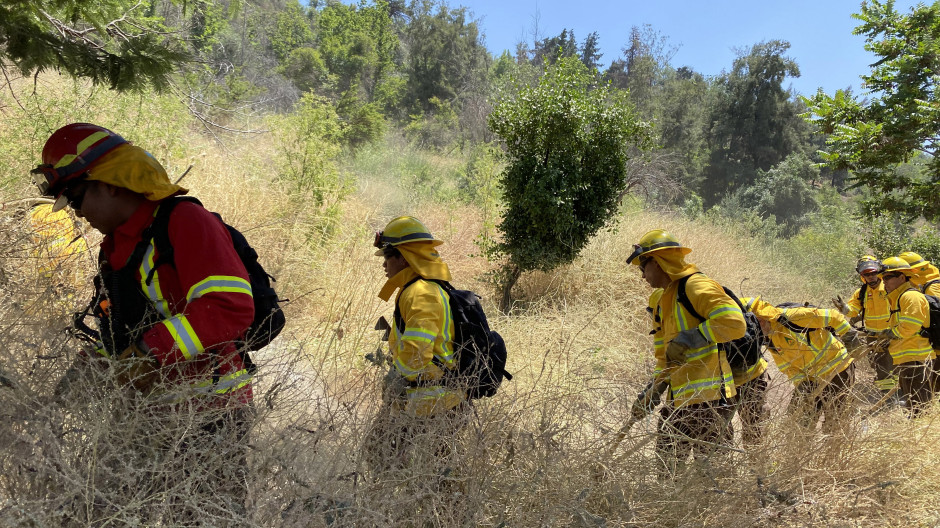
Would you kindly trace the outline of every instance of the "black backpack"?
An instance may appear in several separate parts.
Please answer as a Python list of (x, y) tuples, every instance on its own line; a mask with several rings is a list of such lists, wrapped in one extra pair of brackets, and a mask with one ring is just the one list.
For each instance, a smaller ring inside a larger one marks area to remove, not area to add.
[[(446, 377), (449, 383), (454, 383), (465, 389), (469, 400), (493, 396), (497, 391), (503, 379), (511, 380), (513, 376), (505, 370), (507, 358), (507, 350), (503, 339), (499, 333), (490, 329), (478, 295), (471, 291), (456, 289), (446, 281), (419, 278), (411, 281), (402, 287), (402, 291), (418, 280), (427, 280), (441, 286), (449, 295), (453, 321), (455, 322), (453, 345), (457, 366), (454, 372), (442, 367), (445, 374), (454, 373)], [(396, 300), (394, 317), (399, 333), (404, 332), (405, 324)]]
[(928, 339), (933, 349), (940, 350), (940, 298), (929, 294), (923, 294), (927, 300), (929, 308), (928, 319), (927, 324), (930, 326), (922, 327), (920, 331), (920, 335)]
[[(792, 322), (784, 315), (780, 315), (776, 321), (786, 328), (796, 333), (807, 334), (811, 331), (820, 328), (815, 328), (805, 327)], [(817, 306), (809, 303), (789, 302), (784, 302), (775, 306), (778, 308), (784, 309), (789, 308), (820, 308)], [(831, 333), (834, 336), (836, 336), (835, 330), (831, 327), (825, 327), (824, 329)]]
[[(267, 273), (258, 261), (258, 255), (240, 231), (224, 222), (218, 213), (213, 213), (225, 226), (229, 232), (236, 252), (247, 271), (253, 298), (255, 312), (254, 319), (246, 332), (243, 347), (250, 351), (256, 351), (262, 349), (277, 337), (285, 325), (286, 321), (283, 311), (279, 305), (280, 300), (270, 282), (276, 280)], [(179, 203), (186, 201), (202, 205), (198, 199), (186, 196), (170, 197), (162, 202), (152, 223), (145, 233), (142, 243), (146, 243), (152, 235), (158, 256), (150, 273), (146, 279), (148, 284), (152, 281), (154, 272), (163, 264), (174, 265), (173, 248), (169, 240), (168, 229), (170, 214)], [(243, 359), (248, 370), (253, 373), (257, 369), (248, 355), (243, 353)]]
[[(745, 336), (728, 342), (718, 343), (719, 350), (724, 350), (728, 361), (732, 369), (740, 371), (748, 369), (758, 363), (762, 356), (762, 348), (764, 337), (761, 331), (759, 322), (755, 314), (745, 309), (738, 297), (727, 287), (722, 286), (725, 293), (736, 303), (743, 313), (746, 324)], [(694, 308), (688, 297), (686, 290), (686, 283), (694, 273), (679, 279), (677, 294), (678, 302), (692, 315), (701, 321), (706, 320)]]

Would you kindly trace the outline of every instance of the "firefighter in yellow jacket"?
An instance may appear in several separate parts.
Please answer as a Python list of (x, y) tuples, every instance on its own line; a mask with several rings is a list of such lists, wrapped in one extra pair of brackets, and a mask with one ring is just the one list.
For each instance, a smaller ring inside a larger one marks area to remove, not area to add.
[(437, 281), (451, 281), (449, 267), (440, 257), (436, 249), (442, 242), (433, 238), (424, 224), (414, 217), (404, 216), (393, 219), (375, 238), (376, 256), (382, 256), (387, 280), (378, 295), (387, 302), (397, 290), (395, 318), (388, 341), (392, 366), (385, 380), (385, 393), (388, 415), (378, 434), (388, 436), (376, 439), (378, 444), (393, 447), (395, 460), (385, 460), (395, 465), (402, 465), (406, 459), (421, 455), (414, 449), (417, 443), (426, 447), (422, 452), (442, 455), (459, 428), (466, 400), (465, 391), (447, 381), (448, 374), (456, 368), (453, 344), (454, 334), (449, 295)]
[(891, 257), (884, 260), (881, 275), (885, 285), (891, 310), (889, 329), (880, 332), (878, 336), (890, 338), (889, 350), (898, 374), (901, 397), (906, 401), (908, 408), (914, 416), (920, 414), (931, 400), (933, 393), (931, 367), (937, 355), (927, 338), (921, 335), (921, 329), (925, 326), (929, 326), (929, 307), (926, 299), (911, 280), (916, 274), (907, 261), (899, 257)]
[[(912, 283), (920, 288), (922, 293), (940, 298), (940, 270), (918, 254), (910, 251), (901, 253), (899, 256), (909, 264), (914, 272), (914, 274), (911, 278)], [(938, 357), (933, 360), (931, 364), (930, 373), (932, 381), (932, 390), (934, 394), (940, 391), (940, 351), (934, 349), (935, 353)]]
[[(662, 391), (667, 391), (667, 400), (661, 411), (657, 449), (669, 468), (682, 461), (696, 449), (731, 439), (730, 421), (734, 411), (735, 390), (732, 372), (724, 352), (719, 350), (717, 343), (730, 341), (742, 337), (747, 329), (743, 314), (735, 302), (726, 294), (721, 286), (701, 273), (696, 266), (685, 261), (685, 256), (692, 252), (666, 231), (654, 229), (643, 236), (626, 262), (638, 266), (644, 279), (654, 288), (664, 288), (659, 304), (662, 323), (654, 337), (654, 346), (657, 363), (652, 383), (639, 397), (634, 409), (635, 414), (651, 411), (652, 405)], [(686, 294), (695, 310), (704, 315), (704, 320), (697, 319), (682, 306), (677, 295), (680, 282), (684, 282)]]
[[(837, 298), (834, 303), (849, 320), (851, 325), (860, 320), (863, 328), (870, 332), (878, 332), (889, 328), (890, 309), (884, 285), (879, 275), (882, 263), (875, 257), (867, 254), (857, 261), (856, 270), (863, 284), (846, 303), (841, 302), (841, 298)], [(874, 385), (883, 395), (891, 392), (897, 385), (897, 377), (894, 373), (892, 357), (888, 352), (886, 339), (873, 342), (867, 358), (875, 373)], [(848, 340), (846, 344), (850, 352), (859, 346), (866, 345), (860, 340)]]
[(812, 307), (778, 308), (757, 297), (742, 300), (748, 310), (757, 315), (767, 342), (767, 348), (779, 369), (795, 386), (789, 409), (802, 414), (806, 423), (813, 426), (824, 415), (827, 428), (842, 422), (849, 399), (849, 392), (855, 379), (853, 362), (844, 345), (836, 336), (844, 335), (852, 330), (846, 319), (839, 311)]

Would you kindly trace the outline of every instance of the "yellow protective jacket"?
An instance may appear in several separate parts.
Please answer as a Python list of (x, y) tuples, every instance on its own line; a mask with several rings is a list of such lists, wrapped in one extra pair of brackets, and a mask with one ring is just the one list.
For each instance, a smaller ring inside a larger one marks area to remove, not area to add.
[(418, 416), (430, 416), (455, 407), (465, 400), (464, 392), (443, 385), (444, 369), (452, 370), (456, 368), (453, 346), (454, 330), (449, 295), (438, 283), (422, 279), (410, 266), (391, 279), (403, 288), (396, 299), (396, 305), (400, 312), (403, 328), (399, 328), (399, 320), (394, 324), (389, 339), (389, 349), (393, 357), (394, 368), (411, 384), (406, 391), (407, 396), (404, 412)]
[[(930, 273), (925, 279), (924, 285), (927, 287), (923, 291), (923, 293), (935, 296), (940, 298), (940, 282), (935, 282), (926, 286), (929, 282), (936, 280), (940, 281), (940, 273)], [(931, 266), (932, 270), (930, 271), (936, 271), (936, 269)]]
[[(826, 328), (832, 328), (837, 335), (843, 335), (851, 328), (844, 316), (837, 310), (806, 307), (784, 308), (780, 318), (770, 320), (770, 331), (768, 348), (780, 371), (786, 375), (796, 386), (807, 380), (814, 382), (824, 380), (846, 369), (851, 363), (843, 343)], [(800, 332), (789, 328), (782, 322), (783, 318), (809, 331)]]
[[(55, 272), (60, 272), (68, 260), (88, 250), (85, 240), (80, 234), (67, 210), (52, 212), (52, 204), (42, 204), (33, 208), (29, 214), (29, 224), (32, 230), (32, 237), (31, 254), (38, 266), (38, 272), (45, 277), (51, 277)], [(80, 288), (78, 278), (70, 276), (69, 280), (76, 290)]]
[(889, 328), (890, 307), (887, 298), (887, 293), (884, 288), (884, 284), (882, 280), (876, 288), (867, 287), (864, 300), (860, 299), (862, 287), (856, 290), (846, 304), (850, 308), (846, 315), (850, 318), (858, 316), (862, 311), (864, 305), (864, 315), (863, 324), (866, 329), (874, 331), (884, 330)]
[(921, 328), (929, 325), (929, 308), (926, 298), (911, 282), (907, 282), (888, 294), (888, 298), (891, 308), (890, 323), (889, 328), (894, 338), (890, 341), (889, 350), (895, 365), (913, 362), (922, 362), (935, 358), (936, 354), (927, 338), (920, 335)]
[[(742, 311), (719, 284), (692, 268), (686, 286), (686, 293), (694, 309), (706, 318), (703, 322), (685, 310), (677, 298), (678, 280), (674, 280), (666, 287), (660, 300), (661, 322), (660, 328), (654, 336), (654, 345), (657, 364), (654, 374), (657, 381), (669, 381), (672, 403), (677, 407), (734, 397), (736, 393), (731, 369), (724, 352), (718, 350), (717, 343), (730, 341), (742, 337), (746, 331), (746, 325)], [(686, 352), (687, 361), (679, 365), (667, 365), (665, 353), (666, 346), (680, 331), (697, 328), (710, 343), (704, 347)]]

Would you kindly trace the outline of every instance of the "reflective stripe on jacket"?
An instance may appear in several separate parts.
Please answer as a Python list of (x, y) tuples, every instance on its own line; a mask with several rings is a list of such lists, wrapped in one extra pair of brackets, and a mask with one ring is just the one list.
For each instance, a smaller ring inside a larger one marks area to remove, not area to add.
[[(393, 357), (393, 363), (397, 371), (414, 385), (407, 389), (406, 412), (419, 416), (428, 416), (456, 407), (465, 399), (464, 392), (443, 385), (444, 369), (452, 370), (456, 368), (453, 345), (454, 331), (449, 296), (439, 284), (427, 280), (417, 280), (401, 290), (396, 300), (404, 325), (400, 330), (396, 321), (389, 338), (389, 349)], [(410, 267), (399, 272), (410, 276), (404, 278), (404, 285), (419, 277)]]
[[(869, 330), (876, 331), (884, 330), (889, 328), (890, 307), (887, 298), (887, 293), (884, 289), (884, 284), (881, 280), (876, 288), (867, 287), (864, 302), (864, 327)], [(863, 301), (859, 299), (861, 292), (861, 287), (854, 292), (852, 297), (846, 303), (849, 308), (847, 315), (850, 318), (858, 315), (862, 312)]]
[(921, 362), (935, 358), (936, 354), (927, 338), (920, 335), (921, 328), (929, 323), (929, 308), (926, 298), (911, 282), (906, 282), (893, 291), (888, 293), (888, 298), (891, 305), (890, 328), (891, 332), (895, 338), (890, 341), (889, 352), (895, 365), (913, 362)]
[[(669, 381), (673, 403), (677, 407), (729, 398), (736, 394), (732, 372), (723, 351), (719, 351), (716, 343), (729, 341), (742, 337), (746, 331), (746, 324), (742, 312), (733, 300), (727, 295), (719, 284), (699, 272), (689, 277), (686, 286), (686, 293), (693, 307), (707, 319), (701, 321), (686, 311), (677, 300), (678, 279), (666, 286), (660, 303), (662, 324), (654, 339), (657, 378)], [(710, 343), (704, 347), (686, 352), (687, 361), (680, 365), (667, 365), (665, 354), (666, 346), (679, 332), (696, 327)]]
[(826, 328), (831, 328), (839, 335), (846, 333), (850, 327), (844, 316), (836, 310), (808, 307), (784, 308), (782, 317), (808, 330), (804, 332), (794, 331), (775, 319), (770, 321), (769, 350), (780, 371), (786, 375), (796, 386), (806, 380), (819, 381), (845, 370), (851, 363), (843, 343)]

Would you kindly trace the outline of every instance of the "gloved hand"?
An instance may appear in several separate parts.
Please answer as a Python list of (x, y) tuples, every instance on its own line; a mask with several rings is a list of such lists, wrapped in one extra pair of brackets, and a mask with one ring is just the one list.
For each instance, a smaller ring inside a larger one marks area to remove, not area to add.
[(865, 345), (865, 342), (863, 338), (863, 333), (857, 330), (851, 329), (844, 334), (841, 338), (846, 347), (846, 349), (850, 354), (859, 348)]
[(865, 330), (869, 342), (873, 341), (884, 340), (888, 340), (895, 339), (895, 337), (892, 330), (888, 329), (884, 330), (880, 330), (876, 331), (869, 330)]
[(665, 352), (666, 357), (669, 362), (676, 363), (686, 363), (686, 358), (685, 353), (689, 350), (704, 347), (710, 343), (696, 328), (680, 331), (673, 340), (668, 343)]
[(831, 299), (833, 306), (840, 311), (843, 315), (847, 314), (849, 310), (848, 306), (842, 298), (841, 295), (837, 295), (837, 297)]
[(402, 376), (394, 366), (391, 366), (388, 371), (383, 380), (382, 394), (384, 402), (389, 403), (398, 400), (402, 400), (406, 398), (406, 391), (409, 384), (408, 380)]
[(631, 413), (634, 418), (640, 419), (646, 416), (654, 410), (661, 402), (663, 391), (668, 387), (668, 383), (662, 382), (658, 384), (650, 384), (646, 389), (639, 393), (638, 397), (634, 402), (631, 409)]
[(159, 378), (159, 361), (148, 351), (141, 349), (135, 342), (125, 349), (117, 359), (116, 372), (116, 382), (122, 387), (130, 384), (138, 391), (145, 392), (152, 388)]

